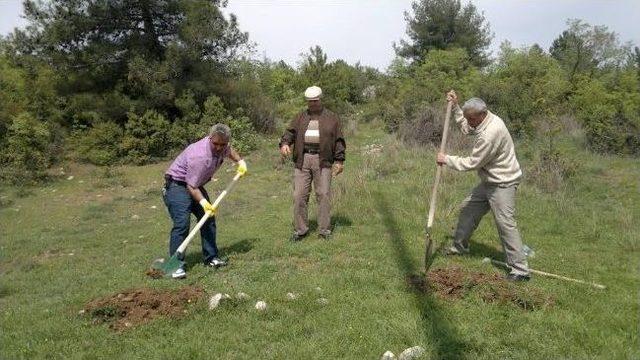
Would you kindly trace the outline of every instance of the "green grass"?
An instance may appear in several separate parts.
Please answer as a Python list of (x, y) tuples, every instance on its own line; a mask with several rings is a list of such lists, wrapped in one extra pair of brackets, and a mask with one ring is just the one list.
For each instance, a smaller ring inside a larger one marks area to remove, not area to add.
[[(61, 179), (30, 191), (0, 188), (0, 358), (151, 358), (155, 359), (244, 358), (308, 359), (321, 358), (377, 359), (387, 349), (397, 354), (409, 346), (422, 345), (431, 359), (638, 359), (638, 270), (640, 229), (634, 220), (640, 219), (639, 164), (635, 159), (595, 156), (575, 149), (581, 162), (578, 173), (561, 191), (549, 195), (525, 181), (518, 192), (518, 220), (525, 242), (537, 251), (530, 264), (533, 268), (606, 284), (607, 291), (541, 277), (520, 286), (554, 296), (556, 305), (529, 312), (508, 304), (488, 304), (473, 295), (454, 301), (416, 292), (407, 285), (406, 276), (420, 273), (426, 210), (434, 171), (432, 151), (406, 148), (374, 126), (363, 125), (348, 140), (348, 157), (345, 173), (334, 182), (334, 222), (337, 226), (333, 240), (327, 243), (312, 236), (299, 243), (287, 242), (291, 229), (291, 168), (279, 166), (273, 140), (246, 158), (251, 172), (223, 202), (218, 219), (218, 244), (231, 265), (215, 272), (200, 265), (200, 244), (195, 240), (188, 251), (188, 276), (185, 281), (151, 280), (143, 274), (154, 258), (165, 256), (170, 221), (161, 198), (162, 174), (169, 162), (141, 167), (122, 167), (107, 171), (72, 164), (66, 171), (74, 180)], [(119, 334), (77, 313), (90, 300), (136, 287), (175, 288), (188, 284), (203, 286), (209, 294), (247, 292), (251, 302), (223, 304), (213, 312), (197, 304), (181, 319), (159, 319)], [(440, 242), (448, 242), (460, 202), (477, 181), (475, 174), (444, 172), (433, 236)], [(487, 215), (472, 239), (472, 256), (465, 258), (436, 258), (433, 268), (456, 264), (469, 271), (500, 272), (480, 261), (485, 255), (503, 259), (492, 218)], [(212, 194), (225, 186), (233, 175), (232, 166), (225, 166), (208, 187)], [(363, 146), (374, 143), (385, 145), (381, 155), (363, 155)], [(268, 311), (259, 314), (252, 306), (258, 299), (268, 302)], [(285, 299), (288, 291), (301, 294), (296, 302)], [(328, 298), (328, 304), (317, 303), (319, 297)]]

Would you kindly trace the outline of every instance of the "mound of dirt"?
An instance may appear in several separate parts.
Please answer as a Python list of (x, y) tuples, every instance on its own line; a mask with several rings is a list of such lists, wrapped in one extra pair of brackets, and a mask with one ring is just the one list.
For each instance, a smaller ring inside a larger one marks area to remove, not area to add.
[(145, 273), (148, 277), (155, 279), (159, 279), (163, 277), (164, 277), (165, 274), (161, 271), (157, 269), (153, 269), (149, 268)]
[(109, 327), (114, 330), (119, 331), (139, 325), (161, 316), (178, 317), (187, 312), (186, 308), (187, 304), (193, 303), (204, 297), (205, 293), (203, 289), (199, 287), (186, 286), (176, 290), (158, 290), (146, 288), (128, 290), (108, 297), (96, 299), (86, 304), (84, 308), (84, 313), (92, 317), (94, 324), (109, 323)]
[(440, 268), (429, 271), (425, 280), (424, 275), (411, 275), (407, 277), (407, 282), (411, 288), (422, 293), (434, 293), (441, 298), (449, 300), (457, 300), (476, 293), (483, 301), (490, 303), (513, 304), (524, 310), (536, 310), (554, 305), (554, 298), (540, 290), (527, 284), (515, 284), (507, 281), (498, 274), (487, 274), (479, 272), (471, 272), (464, 270), (457, 266), (453, 266), (445, 268)]

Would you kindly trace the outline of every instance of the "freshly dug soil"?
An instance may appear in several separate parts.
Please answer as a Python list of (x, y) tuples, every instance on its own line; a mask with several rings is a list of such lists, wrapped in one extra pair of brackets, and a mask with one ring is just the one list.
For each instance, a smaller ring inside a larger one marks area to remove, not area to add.
[(484, 301), (488, 303), (513, 304), (524, 310), (535, 310), (552, 306), (555, 302), (553, 297), (536, 288), (532, 287), (528, 284), (515, 284), (507, 281), (498, 274), (487, 274), (479, 272), (471, 272), (464, 270), (457, 266), (452, 266), (445, 268), (440, 268), (429, 271), (426, 280), (423, 274), (419, 275), (408, 275), (407, 280), (408, 285), (416, 291), (423, 293), (435, 293), (438, 297), (448, 300), (458, 300), (475, 293)]
[(85, 305), (84, 313), (92, 317), (94, 324), (109, 323), (109, 327), (114, 330), (119, 331), (140, 325), (162, 316), (177, 317), (184, 315), (187, 311), (186, 306), (204, 297), (205, 293), (201, 287), (186, 286), (176, 290), (158, 290), (146, 288), (128, 290), (108, 297), (93, 300)]
[(160, 270), (156, 269), (149, 269), (144, 273), (148, 276), (154, 279), (159, 279), (163, 277), (164, 277), (165, 274)]

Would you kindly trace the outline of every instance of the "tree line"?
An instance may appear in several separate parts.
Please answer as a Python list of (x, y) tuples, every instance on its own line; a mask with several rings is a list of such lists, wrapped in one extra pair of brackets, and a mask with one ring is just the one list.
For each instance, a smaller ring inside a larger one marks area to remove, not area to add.
[(480, 96), (505, 120), (513, 133), (522, 138), (539, 138), (542, 132), (562, 132), (564, 115), (572, 116), (585, 134), (587, 147), (596, 152), (639, 155), (640, 151), (640, 50), (620, 41), (619, 36), (604, 26), (594, 26), (577, 19), (567, 21), (567, 27), (546, 51), (536, 44), (526, 48), (515, 48), (504, 42), (495, 58), (487, 51), (492, 39), (489, 23), (473, 4), (463, 4), (458, 0), (419, 0), (406, 14), (407, 38), (394, 45), (398, 57), (385, 72), (358, 64), (352, 65), (342, 60), (328, 61), (328, 55), (318, 46), (306, 50), (297, 66), (266, 60), (253, 60), (249, 34), (240, 29), (236, 16), (224, 14), (225, 0), (94, 0), (82, 1), (62, 0), (40, 1), (24, 0), (25, 25), (0, 40), (0, 180), (19, 183), (43, 180), (50, 165), (65, 159), (103, 165), (127, 163), (144, 164), (161, 159), (204, 135), (211, 124), (224, 121), (234, 130), (234, 143), (242, 152), (254, 149), (260, 134), (271, 133), (304, 107), (301, 92), (312, 83), (323, 87), (327, 105), (342, 114), (358, 113), (357, 121), (381, 120), (388, 129), (413, 144), (426, 144), (440, 136), (433, 109), (448, 88), (457, 88), (463, 97)]

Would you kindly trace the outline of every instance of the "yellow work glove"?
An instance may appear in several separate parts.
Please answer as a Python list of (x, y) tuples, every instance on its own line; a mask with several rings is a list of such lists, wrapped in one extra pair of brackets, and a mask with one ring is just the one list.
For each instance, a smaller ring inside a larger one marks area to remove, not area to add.
[(210, 215), (215, 215), (217, 208), (212, 205), (208, 200), (203, 198), (199, 203), (201, 205), (205, 212), (209, 212), (212, 214)]
[(237, 166), (238, 164), (237, 172), (242, 176), (244, 176), (247, 172), (247, 166), (246, 162), (242, 159), (238, 161)]

